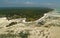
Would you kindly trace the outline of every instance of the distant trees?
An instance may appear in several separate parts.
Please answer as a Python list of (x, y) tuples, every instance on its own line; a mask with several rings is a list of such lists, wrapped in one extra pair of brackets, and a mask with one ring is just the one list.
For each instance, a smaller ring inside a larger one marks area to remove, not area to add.
[[(27, 18), (27, 21), (33, 21), (38, 19), (44, 15), (44, 13), (46, 13), (53, 10), (54, 9), (48, 8), (12, 8), (10, 9), (4, 9), (0, 10), (0, 17), (1, 15), (4, 16), (8, 17), (6, 18), (11, 17), (13, 18), (11, 19), (16, 18)], [(16, 15), (16, 16), (15, 17), (15, 15)], [(13, 16), (14, 17), (12, 17), (12, 16)]]

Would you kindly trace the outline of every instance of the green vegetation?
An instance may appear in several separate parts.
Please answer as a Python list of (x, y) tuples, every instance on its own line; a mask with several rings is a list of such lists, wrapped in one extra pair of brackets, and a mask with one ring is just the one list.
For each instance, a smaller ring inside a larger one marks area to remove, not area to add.
[(30, 35), (29, 31), (22, 31), (18, 34), (12, 34), (11, 32), (13, 31), (9, 32), (11, 31), (7, 31), (10, 33), (5, 34), (0, 34), (0, 38), (28, 38), (29, 34)]
[(10, 24), (5, 27), (9, 27), (13, 25), (17, 24), (17, 22), (11, 22)]
[(0, 34), (0, 38), (15, 38), (19, 36), (12, 34)]
[(35, 7), (37, 8), (31, 8), (33, 7), (29, 8), (28, 7), (26, 8), (10, 8), (0, 9), (0, 17), (4, 17), (3, 16), (7, 17), (8, 20), (18, 18), (27, 18), (26, 22), (27, 21), (33, 21), (38, 19), (44, 15), (44, 13), (46, 13), (53, 10), (54, 9), (48, 8), (39, 8)]
[(30, 35), (28, 31), (24, 32), (26, 31), (21, 31), (19, 34), (20, 37), (23, 38), (28, 38), (29, 34)]

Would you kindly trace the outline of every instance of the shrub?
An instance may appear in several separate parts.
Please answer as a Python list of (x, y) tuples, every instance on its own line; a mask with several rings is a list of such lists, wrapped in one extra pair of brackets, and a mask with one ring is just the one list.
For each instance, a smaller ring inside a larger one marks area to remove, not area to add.
[(28, 38), (29, 34), (30, 35), (28, 31), (21, 31), (19, 34), (20, 37), (23, 38)]
[(16, 38), (17, 35), (11, 34), (0, 34), (0, 38)]
[(5, 27), (7, 27), (17, 24), (17, 22), (11, 22), (10, 24)]

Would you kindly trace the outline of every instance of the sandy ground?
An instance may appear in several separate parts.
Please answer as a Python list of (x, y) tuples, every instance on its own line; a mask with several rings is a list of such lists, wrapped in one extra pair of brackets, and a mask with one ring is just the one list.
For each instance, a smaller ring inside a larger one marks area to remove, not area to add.
[(34, 26), (25, 26), (24, 24), (20, 23), (15, 25), (14, 25), (10, 27), (4, 27), (0, 29), (0, 34), (4, 34), (9, 33), (6, 31), (11, 30), (15, 31), (14, 32), (13, 34), (17, 34), (22, 31), (29, 31), (29, 33), (32, 34), (28, 37), (30, 38), (60, 38), (60, 27), (56, 26), (51, 26), (50, 28), (42, 27), (44, 26), (40, 27), (37, 27), (33, 25)]
[[(31, 24), (23, 23), (18, 23), (9, 27), (5, 27), (8, 25), (13, 21), (9, 21), (5, 19), (7, 18), (0, 18), (0, 34), (8, 34), (6, 33), (16, 34), (21, 33), (19, 32), (23, 31), (23, 33), (28, 32), (31, 34), (27, 37), (30, 38), (60, 38), (60, 17), (56, 16), (59, 18), (54, 17), (50, 16), (52, 17), (48, 17), (44, 19), (43, 19), (46, 23), (44, 25), (40, 26), (37, 25), (40, 25), (35, 23), (35, 22)], [(55, 14), (54, 13), (54, 15), (55, 15)], [(19, 21), (19, 20), (18, 19), (18, 21)], [(57, 25), (58, 25), (58, 26), (57, 27)], [(12, 31), (14, 32), (11, 32)]]
[(51, 38), (60, 38), (60, 27), (53, 27), (50, 32), (52, 33), (50, 34)]

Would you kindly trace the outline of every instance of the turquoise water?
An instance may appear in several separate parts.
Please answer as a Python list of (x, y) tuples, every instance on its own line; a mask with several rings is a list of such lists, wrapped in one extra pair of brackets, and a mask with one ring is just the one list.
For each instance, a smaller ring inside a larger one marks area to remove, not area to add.
[(56, 10), (60, 12), (60, 8), (55, 8)]

